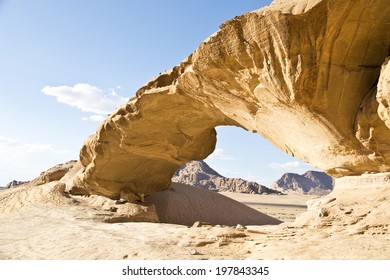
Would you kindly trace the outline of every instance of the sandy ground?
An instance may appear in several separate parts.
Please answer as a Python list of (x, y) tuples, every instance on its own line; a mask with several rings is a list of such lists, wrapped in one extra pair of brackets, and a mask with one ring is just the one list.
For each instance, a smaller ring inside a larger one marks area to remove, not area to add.
[(225, 192), (220, 193), (224, 195), (240, 202), (256, 210), (280, 220), (284, 222), (292, 222), (295, 220), (296, 216), (306, 211), (307, 207), (306, 202), (309, 200), (316, 198), (316, 196), (291, 194), (287, 195), (264, 195), (248, 194)]
[[(270, 226), (251, 226), (243, 227), (213, 226), (191, 227), (171, 224), (151, 223), (103, 223), (97, 214), (101, 211), (74, 198), (64, 196), (55, 183), (38, 187), (0, 192), (0, 259), (228, 259), (390, 259), (390, 244), (389, 215), (390, 188), (365, 190), (348, 191), (347, 195), (340, 191), (310, 203), (311, 210), (298, 215), (297, 221)], [(303, 211), (302, 204), (305, 198), (291, 196), (257, 196), (234, 194), (224, 194), (230, 196), (238, 197), (253, 207), (261, 207), (282, 216), (284, 208), (292, 211), (285, 217), (291, 220), (293, 213)], [(364, 202), (356, 203), (357, 199), (363, 198)], [(273, 199), (277, 199), (275, 206)]]

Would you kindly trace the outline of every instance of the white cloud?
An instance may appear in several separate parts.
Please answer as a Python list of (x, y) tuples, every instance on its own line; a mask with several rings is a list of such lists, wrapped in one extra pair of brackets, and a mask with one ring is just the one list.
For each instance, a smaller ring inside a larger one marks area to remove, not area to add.
[(270, 163), (268, 166), (273, 169), (281, 172), (285, 172), (301, 174), (309, 170), (318, 170), (318, 169), (304, 162), (300, 161), (289, 161), (291, 162), (277, 163)]
[(77, 158), (77, 152), (57, 148), (50, 144), (46, 144), (37, 142), (30, 142), (23, 140), (0, 136), (0, 186), (3, 186), (14, 179), (23, 181), (35, 178), (43, 171), (59, 163)]
[(249, 181), (253, 181), (266, 186), (270, 184), (271, 182), (271, 180), (267, 178), (258, 176), (251, 173), (249, 173), (243, 178)]
[[(56, 97), (57, 101), (79, 109), (85, 112), (93, 113), (99, 115), (99, 117), (111, 113), (115, 109), (127, 102), (128, 98), (120, 96), (115, 92), (116, 89), (120, 89), (120, 85), (110, 90), (111, 92), (107, 94), (102, 90), (97, 87), (84, 83), (79, 83), (73, 86), (46, 86), (40, 91), (47, 95)], [(96, 121), (97, 117), (92, 116), (88, 119)]]
[(222, 148), (216, 148), (212, 154), (208, 157), (209, 159), (220, 160), (237, 160), (240, 158), (237, 158), (232, 155), (226, 154)]
[(84, 117), (80, 118), (84, 121), (92, 121), (99, 122), (103, 121), (106, 117), (105, 115), (100, 115), (96, 114), (98, 115), (93, 115), (86, 117)]
[(0, 158), (5, 159), (25, 158), (33, 154), (43, 153), (60, 154), (67, 154), (71, 152), (67, 150), (60, 150), (55, 148), (50, 144), (43, 144), (38, 142), (32, 143), (27, 143), (20, 140), (11, 138), (5, 137), (0, 136)]
[(268, 166), (274, 169), (292, 169), (296, 168), (301, 167), (301, 163), (298, 161), (291, 161), (293, 162), (277, 163), (270, 163)]

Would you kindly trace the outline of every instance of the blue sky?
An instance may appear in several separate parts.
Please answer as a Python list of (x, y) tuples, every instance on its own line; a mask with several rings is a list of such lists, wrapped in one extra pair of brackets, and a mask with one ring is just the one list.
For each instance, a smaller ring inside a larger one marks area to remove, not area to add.
[[(205, 0), (190, 1), (168, 0), (163, 1), (107, 0), (34, 0), (0, 0), (0, 118), (1, 122), (0, 139), (0, 186), (14, 179), (21, 180), (32, 179), (51, 166), (72, 159), (77, 159), (79, 150), (87, 136), (94, 133), (104, 116), (133, 96), (136, 90), (157, 74), (176, 65), (194, 51), (201, 42), (217, 30), (220, 24), (233, 17), (269, 4), (270, 0), (247, 0), (243, 1)], [(217, 149), (206, 161), (222, 175), (246, 178), (268, 185), (286, 171), (302, 173), (311, 167), (280, 152), (259, 136), (236, 128), (219, 128)]]

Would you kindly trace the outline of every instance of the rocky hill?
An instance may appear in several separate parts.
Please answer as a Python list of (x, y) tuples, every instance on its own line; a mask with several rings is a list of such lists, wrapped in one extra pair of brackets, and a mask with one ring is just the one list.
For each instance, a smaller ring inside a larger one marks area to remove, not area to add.
[(223, 192), (222, 191), (243, 193), (258, 194), (278, 194), (281, 192), (274, 190), (272, 190), (266, 187), (255, 182), (248, 181), (240, 178), (228, 178), (221, 175), (217, 172), (211, 168), (203, 161), (191, 161), (184, 166), (177, 170), (172, 179), (173, 182), (196, 186), (215, 191)]
[(331, 192), (333, 188), (333, 178), (324, 173), (316, 171), (308, 171), (301, 175), (293, 173), (286, 173), (278, 180), (271, 184), (269, 188), (285, 193), (307, 194), (314, 195), (325, 195)]
[[(16, 187), (27, 183), (30, 181), (20, 181), (14, 180), (10, 182), (3, 188), (9, 188)], [(0, 188), (2, 188), (1, 186)]]

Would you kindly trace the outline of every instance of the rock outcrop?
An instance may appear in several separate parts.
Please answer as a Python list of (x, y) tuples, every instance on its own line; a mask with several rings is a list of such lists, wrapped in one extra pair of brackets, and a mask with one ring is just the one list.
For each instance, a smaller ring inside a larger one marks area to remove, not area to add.
[(203, 160), (214, 150), (216, 141), (215, 126), (232, 125), (260, 134), (286, 153), (309, 163), (335, 177), (361, 174), (365, 172), (390, 172), (389, 93), (390, 68), (387, 61), (390, 54), (390, 8), (388, 0), (280, 0), (267, 7), (239, 16), (221, 25), (220, 30), (203, 42), (194, 53), (177, 66), (153, 79), (136, 92), (136, 96), (109, 116), (85, 143), (80, 152), (80, 160), (83, 166), (74, 181), (74, 193), (94, 193), (117, 198), (122, 190), (144, 196), (169, 187), (172, 175), (179, 167), (192, 160)]
[(279, 191), (270, 189), (255, 182), (249, 181), (239, 178), (228, 178), (221, 175), (210, 167), (203, 161), (192, 161), (177, 170), (172, 178), (172, 182), (174, 182), (204, 188), (212, 191), (223, 192), (232, 192), (254, 194), (280, 194)]
[(76, 160), (72, 160), (62, 164), (59, 164), (41, 173), (37, 178), (30, 182), (31, 185), (40, 185), (55, 181), (59, 181), (60, 180), (71, 170), (76, 166), (79, 164)]
[(333, 190), (333, 178), (324, 173), (316, 171), (308, 171), (301, 175), (293, 173), (286, 173), (279, 179), (270, 185), (270, 189), (273, 189), (285, 193), (289, 194), (293, 193), (296, 194), (300, 194), (319, 195), (320, 196), (328, 194)]
[[(390, 213), (389, 209), (390, 195), (390, 172), (376, 174), (364, 174), (360, 176), (349, 176), (335, 179), (334, 191), (327, 196), (307, 201), (308, 211), (298, 216), (293, 225), (304, 228), (311, 228), (325, 232), (328, 229), (332, 229), (334, 233), (343, 230), (347, 232), (349, 236), (358, 235), (372, 235), (375, 240), (378, 235), (389, 236), (389, 229)], [(388, 238), (383, 244), (389, 243)]]
[[(65, 163), (59, 164), (43, 172), (36, 178), (31, 181), (18, 181), (14, 180), (7, 184), (5, 188), (10, 188), (26, 184), (30, 186), (36, 186), (46, 184), (50, 182), (62, 180), (65, 175), (68, 180), (72, 180), (76, 172), (68, 172), (73, 169), (78, 171), (81, 167), (79, 162), (75, 160), (72, 160)], [(70, 182), (67, 182), (70, 186)]]

